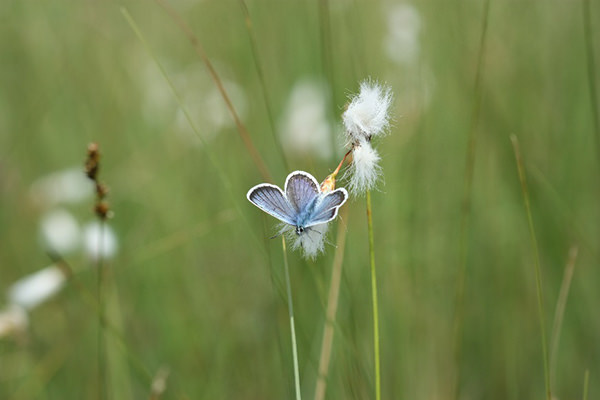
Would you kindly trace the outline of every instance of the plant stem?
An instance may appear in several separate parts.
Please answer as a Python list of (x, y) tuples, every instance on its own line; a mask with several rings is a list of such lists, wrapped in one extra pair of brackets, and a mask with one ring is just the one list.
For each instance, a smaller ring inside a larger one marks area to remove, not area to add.
[(584, 377), (583, 399), (583, 400), (587, 400), (588, 398), (589, 377), (589, 369), (586, 369)]
[(198, 138), (202, 145), (202, 148), (208, 160), (215, 169), (219, 178), (231, 199), (236, 211), (252, 233), (252, 236), (259, 246), (256, 247), (261, 250), (265, 256), (267, 256), (256, 234), (255, 227), (251, 224), (246, 215), (242, 210), (237, 200), (237, 196), (233, 191), (232, 184), (214, 153), (210, 150), (207, 142), (201, 134), (198, 128), (194, 123), (188, 110), (185, 106), (166, 70), (150, 46), (133, 18), (125, 7), (121, 7), (121, 11), (134, 33), (155, 63), (161, 74), (170, 88), (175, 99), (182, 111), (189, 125)]
[(106, 358), (104, 334), (105, 326), (105, 310), (104, 287), (104, 270), (102, 252), (103, 254), (103, 243), (105, 224), (104, 220), (100, 220), (100, 230), (96, 263), (97, 277), (97, 298), (99, 310), (98, 314), (99, 322), (97, 343), (98, 349), (98, 395), (101, 400), (106, 399)]
[(234, 121), (240, 136), (248, 152), (263, 178), (268, 181), (272, 181), (270, 173), (264, 161), (255, 146), (246, 127), (242, 122), (234, 107), (232, 102), (226, 91), (222, 81), (204, 50), (203, 46), (192, 30), (176, 10), (163, 0), (155, 0), (167, 13), (191, 43), (196, 53), (200, 56), (226, 105)]
[(464, 297), (467, 265), (468, 243), (470, 224), (472, 186), (476, 156), (477, 130), (483, 94), (482, 86), (483, 66), (486, 48), (489, 16), (490, 0), (485, 0), (482, 18), (482, 29), (480, 39), (474, 87), (474, 99), (467, 147), (466, 162), (461, 210), (459, 241), (459, 268), (456, 286), (454, 319), (453, 320), (453, 353), (456, 371), (453, 381), (453, 398), (457, 400), (460, 396), (460, 381), (461, 365), (460, 361), (462, 348), (462, 333), (464, 322)]
[[(331, 105), (332, 116), (335, 116), (339, 112), (335, 96), (335, 78), (334, 74), (332, 41), (330, 12), (329, 7), (328, 0), (318, 0), (318, 13), (320, 30), (321, 52), (321, 61), (324, 74), (329, 84), (330, 94), (329, 104)], [(335, 134), (335, 118), (328, 118), (330, 122), (330, 130), (331, 128), (330, 138), (332, 149), (336, 149)]]
[(590, 99), (590, 103), (593, 120), (593, 124), (596, 142), (596, 146), (597, 154), (600, 160), (600, 118), (598, 110), (598, 101), (596, 77), (595, 75), (596, 69), (594, 55), (594, 49), (592, 28), (591, 19), (592, 14), (590, 0), (583, 0), (583, 8), (582, 6), (585, 43), (586, 49), (587, 63), (588, 83)]
[(320, 356), (317, 381), (315, 391), (315, 400), (324, 400), (327, 383), (327, 377), (333, 344), (334, 334), (334, 327), (338, 303), (340, 283), (341, 283), (342, 269), (346, 239), (346, 228), (342, 221), (347, 220), (347, 206), (341, 212), (336, 244), (336, 250), (333, 263), (332, 274), (329, 290), (326, 317)]
[(259, 58), (258, 49), (249, 10), (244, 0), (240, 0), (242, 11), (244, 15), (252, 53), (257, 74), (262, 91), (264, 101), (270, 128), (274, 141), (282, 159), (283, 164), (286, 170), (290, 170), (290, 169), (281, 141), (277, 135), (272, 111), (271, 104), (266, 86), (263, 70)]
[(286, 286), (288, 299), (288, 307), (290, 319), (290, 324), (293, 356), (294, 374), (295, 386), (296, 400), (300, 400), (301, 398), (300, 383), (298, 361), (298, 357), (296, 339), (293, 307), (292, 296), (289, 272), (289, 268), (287, 256), (287, 252), (285, 240), (285, 236), (282, 234), (282, 244), (286, 282)]
[(528, 192), (526, 178), (518, 143), (518, 139), (515, 135), (511, 135), (511, 139), (514, 150), (522, 192), (524, 200), (533, 250), (534, 256), (534, 262), (539, 321), (541, 334), (543, 357), (545, 383), (546, 395), (548, 400), (552, 400), (549, 372), (549, 366), (547, 350), (547, 341), (546, 337), (542, 287), (539, 251), (533, 222)]
[(380, 360), (379, 337), (379, 326), (378, 307), (376, 273), (375, 263), (374, 242), (372, 215), (371, 192), (368, 190), (366, 194), (367, 219), (368, 225), (369, 252), (370, 256), (371, 281), (372, 287), (373, 322), (374, 342), (375, 379), (375, 400), (381, 400), (380, 370)]
[(575, 245), (570, 248), (568, 260), (564, 273), (556, 306), (553, 324), (550, 339), (550, 376), (551, 382), (554, 382), (556, 374), (557, 355), (560, 336), (566, 303), (570, 288), (573, 274), (578, 252), (578, 246)]

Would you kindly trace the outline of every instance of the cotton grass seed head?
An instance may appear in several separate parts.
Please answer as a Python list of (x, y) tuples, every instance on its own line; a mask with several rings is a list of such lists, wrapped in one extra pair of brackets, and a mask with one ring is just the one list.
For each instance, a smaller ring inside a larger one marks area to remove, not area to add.
[(316, 156), (326, 161), (332, 154), (331, 137), (332, 133), (330, 124), (327, 118), (328, 88), (317, 81), (311, 80), (304, 80), (297, 83), (293, 88), (279, 124), (279, 128), (282, 144), (289, 155), (297, 157)]
[(32, 309), (49, 299), (61, 290), (65, 283), (66, 279), (65, 273), (56, 265), (52, 265), (48, 267), (22, 278), (9, 287), (8, 292), (8, 299), (11, 304), (17, 305), (27, 310)]
[(83, 242), (86, 255), (92, 260), (97, 261), (100, 257), (104, 259), (111, 259), (116, 255), (118, 248), (118, 240), (116, 235), (111, 227), (105, 223), (103, 225), (96, 221), (95, 221), (85, 225)]
[(46, 249), (64, 255), (71, 253), (79, 247), (80, 241), (80, 230), (79, 225), (71, 213), (63, 209), (55, 209), (45, 214), (42, 218), (40, 225), (40, 237)]
[(384, 135), (390, 123), (389, 109), (393, 99), (391, 88), (369, 80), (365, 80), (360, 85), (360, 89), (359, 94), (352, 97), (351, 101), (342, 117), (346, 132), (346, 135), (349, 142), (355, 144), (365, 141), (370, 141), (372, 137)]
[(369, 142), (365, 141), (353, 147), (353, 159), (349, 171), (349, 189), (354, 195), (358, 195), (374, 188), (381, 177), (381, 168), (379, 165), (380, 157), (376, 150), (371, 145)]
[(27, 329), (29, 320), (26, 310), (17, 305), (11, 305), (0, 312), (0, 338), (21, 333), (23, 333)]
[(306, 228), (302, 235), (298, 235), (293, 231), (288, 231), (287, 238), (291, 241), (293, 250), (302, 249), (304, 258), (309, 259), (315, 259), (317, 255), (324, 251), (325, 240), (328, 229), (328, 223), (321, 224)]

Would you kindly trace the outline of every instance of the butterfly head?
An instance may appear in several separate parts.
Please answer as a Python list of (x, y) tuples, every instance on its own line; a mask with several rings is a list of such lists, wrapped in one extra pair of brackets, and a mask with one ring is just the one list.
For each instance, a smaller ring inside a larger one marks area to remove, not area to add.
[(295, 231), (298, 236), (302, 235), (302, 234), (305, 230), (306, 229), (302, 226), (296, 226), (295, 229)]

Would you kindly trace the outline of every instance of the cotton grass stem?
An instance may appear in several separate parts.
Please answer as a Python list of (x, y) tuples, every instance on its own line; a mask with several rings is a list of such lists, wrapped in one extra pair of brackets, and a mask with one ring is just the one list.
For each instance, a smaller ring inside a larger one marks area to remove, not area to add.
[(290, 170), (284, 150), (276, 131), (271, 104), (266, 86), (263, 70), (261, 65), (252, 22), (248, 8), (244, 0), (240, 0), (241, 7), (243, 12), (252, 52), (256, 70), (262, 92), (268, 119), (274, 141), (280, 154), (283, 164), (286, 170)]
[(549, 367), (544, 313), (542, 283), (540, 261), (538, 245), (533, 222), (527, 185), (525, 173), (523, 165), (517, 137), (511, 134), (511, 139), (515, 155), (522, 192), (526, 211), (534, 258), (534, 264), (537, 296), (539, 320), (541, 336), (545, 385), (547, 400), (552, 400), (549, 372)]
[[(336, 108), (335, 93), (333, 89), (335, 86), (335, 80), (333, 62), (333, 54), (331, 28), (331, 21), (328, 0), (318, 0), (318, 14), (319, 20), (321, 48), (321, 54), (322, 68), (331, 88), (331, 99), (330, 104), (332, 108), (333, 115), (338, 114), (338, 109)], [(331, 133), (330, 137), (332, 148), (336, 148), (335, 135), (335, 130), (336, 126), (334, 120), (330, 118), (331, 126)]]
[(295, 330), (294, 317), (292, 294), (290, 281), (289, 268), (285, 238), (285, 235), (281, 235), (282, 239), (282, 244), (286, 285), (288, 301), (288, 308), (290, 319), (290, 324), (292, 347), (293, 360), (294, 374), (295, 388), (296, 400), (300, 400), (301, 398), (300, 384), (298, 360), (298, 356)]
[(566, 265), (556, 306), (550, 342), (550, 374), (551, 382), (554, 382), (556, 374), (557, 354), (561, 330), (567, 299), (571, 283), (573, 274), (578, 252), (578, 246), (571, 246), (569, 253), (568, 261)]
[(200, 41), (176, 10), (165, 1), (161, 0), (155, 0), (169, 15), (189, 40), (197, 54), (200, 56), (223, 99), (234, 121), (240, 136), (245, 146), (262, 176), (267, 181), (273, 181), (265, 163), (254, 145), (249, 133), (237, 113), (230, 98), (229, 97), (219, 76), (209, 59)]
[(583, 400), (588, 400), (588, 396), (589, 378), (589, 369), (586, 369), (584, 377), (583, 397)]
[(460, 395), (460, 374), (461, 366), (460, 362), (462, 347), (462, 334), (464, 322), (464, 297), (467, 265), (468, 239), (470, 228), (472, 185), (476, 156), (477, 130), (482, 100), (482, 85), (483, 65), (486, 49), (489, 14), (490, 0), (485, 0), (482, 23), (474, 87), (474, 99), (467, 148), (462, 204), (459, 239), (459, 270), (456, 284), (455, 307), (453, 325), (453, 349), (456, 372), (453, 379), (454, 389), (454, 398), (458, 399)]
[(326, 391), (329, 367), (333, 345), (335, 322), (338, 304), (340, 284), (341, 283), (342, 269), (346, 239), (346, 230), (348, 207), (344, 207), (341, 211), (336, 243), (336, 249), (333, 262), (332, 273), (327, 304), (325, 325), (322, 342), (314, 400), (324, 400)]
[(97, 339), (98, 355), (98, 393), (99, 399), (106, 399), (107, 373), (106, 369), (107, 365), (106, 363), (105, 328), (106, 309), (105, 295), (105, 278), (103, 256), (105, 221), (101, 219), (100, 222), (100, 232), (98, 240), (98, 251), (95, 265), (97, 274), (97, 291), (98, 313), (98, 335)]
[(371, 194), (370, 190), (367, 190), (366, 195), (366, 200), (368, 231), (370, 262), (371, 275), (372, 293), (373, 319), (374, 360), (375, 366), (375, 400), (381, 400), (380, 366), (379, 326), (378, 303), (376, 274), (373, 229), (372, 216), (372, 209)]
[(598, 161), (600, 164), (600, 119), (598, 107), (598, 100), (596, 74), (597, 70), (595, 64), (593, 39), (592, 24), (591, 20), (592, 16), (591, 4), (590, 0), (583, 0), (583, 5), (582, 9), (583, 13), (583, 18), (584, 32), (586, 51), (589, 94), (590, 96), (590, 102), (593, 120), (593, 124), (596, 142), (596, 146)]

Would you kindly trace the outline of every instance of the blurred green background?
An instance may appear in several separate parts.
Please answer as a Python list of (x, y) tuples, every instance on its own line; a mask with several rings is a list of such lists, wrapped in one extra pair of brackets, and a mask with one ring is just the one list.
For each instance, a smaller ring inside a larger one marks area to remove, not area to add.
[[(533, 251), (510, 135), (518, 136), (528, 181), (542, 272), (546, 332), (549, 339), (570, 248), (578, 250), (557, 353), (553, 357), (552, 391), (557, 399), (582, 399), (585, 370), (589, 370), (589, 399), (597, 398), (600, 384), (600, 270), (600, 161), (593, 112), (584, 19), (592, 20), (591, 49), (600, 58), (600, 3), (592, 1), (591, 16), (579, 1), (490, 1), (486, 38), (481, 46), (485, 14), (484, 1), (417, 0), (412, 2), (335, 0), (306, 2), (246, 1), (252, 29), (248, 31), (242, 2), (178, 0), (171, 3), (197, 35), (276, 184), (281, 185), (290, 170), (305, 169), (321, 180), (334, 169), (345, 150), (339, 121), (349, 94), (357, 91), (359, 81), (369, 77), (390, 84), (395, 96), (392, 132), (376, 144), (382, 156), (384, 180), (372, 197), (380, 303), (383, 399), (453, 399), (453, 379), (460, 381), (460, 399), (544, 399), (543, 361), (536, 298)], [(204, 63), (166, 11), (155, 2), (27, 2), (7, 0), (0, 4), (0, 290), (4, 296), (16, 280), (52, 264), (41, 230), (45, 214), (59, 208), (70, 213), (81, 227), (93, 220), (93, 198), (56, 205), (31, 187), (50, 173), (82, 167), (88, 143), (98, 141), (102, 154), (100, 179), (108, 184), (114, 217), (109, 222), (118, 240), (118, 252), (107, 261), (106, 305), (111, 327), (106, 336), (109, 399), (150, 398), (151, 384), (158, 371), (169, 371), (163, 399), (293, 399), (293, 371), (280, 239), (270, 240), (277, 224), (245, 200), (246, 190), (263, 181)], [(342, 224), (333, 223), (325, 253), (315, 261), (304, 261), (298, 252), (289, 252), (303, 395), (313, 398), (337, 231), (348, 229), (327, 396), (331, 399), (373, 398), (372, 314), (364, 197), (349, 200)], [(97, 399), (98, 321), (94, 262), (80, 249), (63, 255), (76, 274), (55, 297), (29, 312), (29, 327), (0, 339), (0, 399)], [(467, 249), (461, 357), (454, 359), (453, 329), (462, 248)], [(196, 123), (204, 145), (190, 128), (162, 73), (121, 12), (126, 7)], [(463, 248), (460, 240), (468, 142), (471, 132), (476, 136), (470, 210)], [(259, 79), (255, 60), (263, 68), (264, 86)], [(285, 148), (286, 168), (277, 141)], [(266, 90), (272, 123), (263, 97)], [(474, 88), (478, 69), (481, 85)]]

